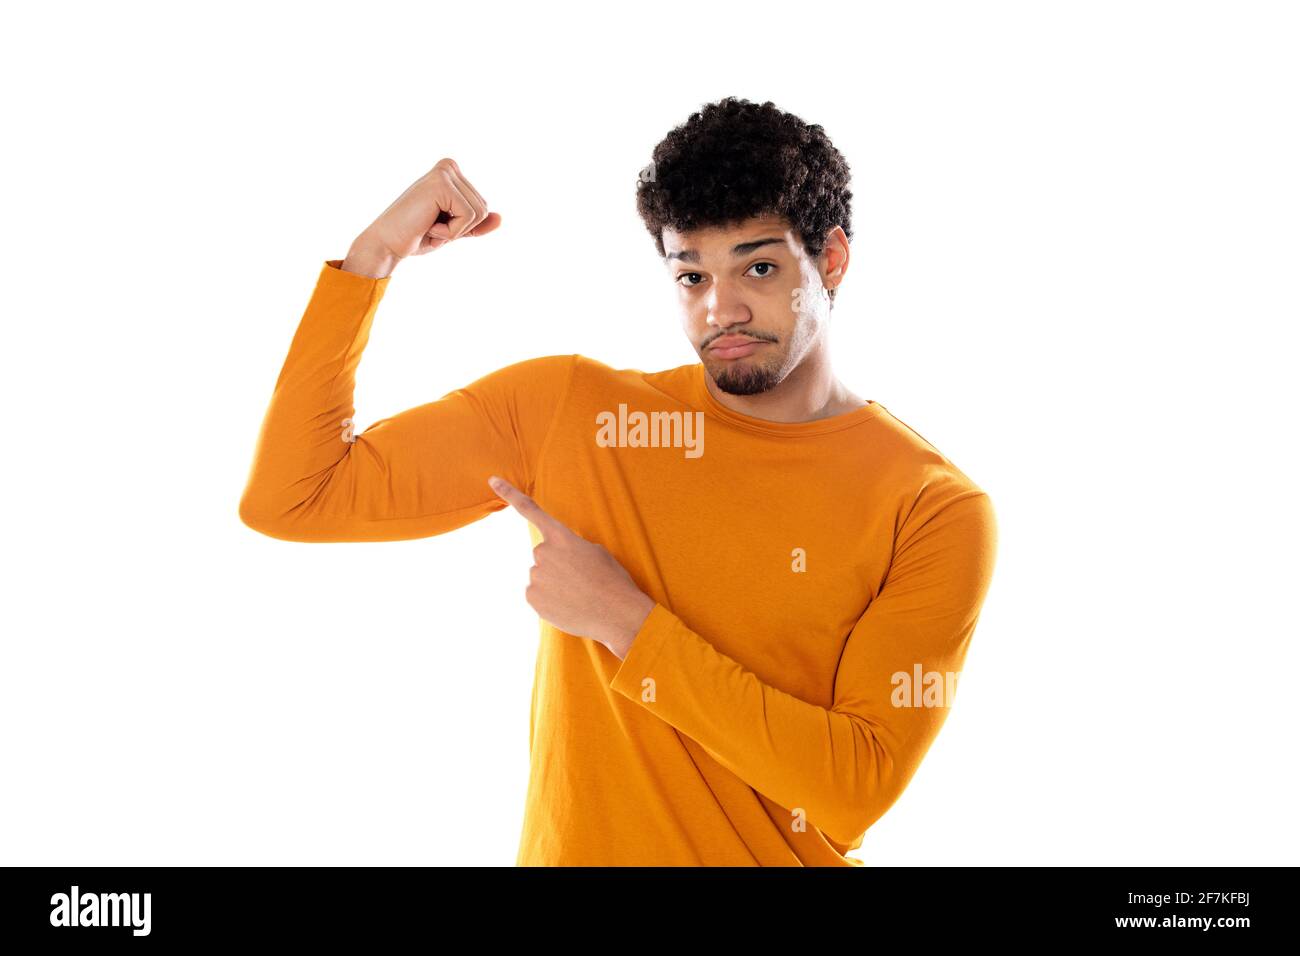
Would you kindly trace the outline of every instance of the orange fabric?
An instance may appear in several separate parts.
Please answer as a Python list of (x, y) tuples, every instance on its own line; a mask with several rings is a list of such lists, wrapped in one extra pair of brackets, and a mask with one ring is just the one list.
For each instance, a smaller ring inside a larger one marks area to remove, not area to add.
[[(940, 729), (992, 576), (998, 533), (990, 497), (932, 446), (877, 402), (831, 418), (799, 423), (772, 423), (731, 411), (711, 397), (699, 362), (659, 372), (616, 370), (583, 355), (551, 355), (515, 363), (345, 438), (343, 420), (352, 418), (355, 371), (389, 280), (343, 272), (337, 259), (324, 263), (273, 393), (240, 507), (242, 521), (268, 536), (297, 541), (386, 541), (442, 534), (508, 507), (485, 483), (490, 473), (505, 477), (580, 535), (605, 545), (656, 604), (622, 662), (603, 646), (541, 623), (530, 724), (531, 767), (518, 865), (862, 865), (846, 854), (899, 797)], [(679, 413), (650, 420), (651, 432), (638, 429), (638, 413)]]

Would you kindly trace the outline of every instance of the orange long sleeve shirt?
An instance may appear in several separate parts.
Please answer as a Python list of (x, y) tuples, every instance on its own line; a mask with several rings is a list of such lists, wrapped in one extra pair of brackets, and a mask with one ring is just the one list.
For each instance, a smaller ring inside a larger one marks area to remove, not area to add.
[(739, 414), (712, 398), (699, 363), (657, 372), (616, 370), (580, 354), (544, 356), (510, 365), (351, 435), (355, 373), (388, 281), (343, 272), (338, 259), (325, 262), (274, 389), (240, 505), (241, 520), (264, 535), (298, 542), (385, 541), (440, 535), (508, 507), (485, 483), (491, 473), (505, 477), (581, 536), (604, 545), (656, 603), (622, 661), (602, 645), (541, 623), (530, 719), (531, 767), (517, 865), (861, 866), (848, 852), (899, 797), (942, 725), (994, 569), (997, 533), (990, 497), (924, 439), (877, 402), (831, 418), (783, 424)]

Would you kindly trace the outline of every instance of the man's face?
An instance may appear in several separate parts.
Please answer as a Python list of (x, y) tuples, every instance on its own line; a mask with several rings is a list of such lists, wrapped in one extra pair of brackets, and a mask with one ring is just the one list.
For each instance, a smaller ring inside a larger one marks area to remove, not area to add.
[[(703, 228), (686, 232), (664, 229), (665, 265), (677, 286), (685, 331), (719, 390), (736, 395), (757, 394), (777, 386), (798, 365), (816, 341), (829, 316), (829, 302), (817, 260), (809, 257), (788, 219), (764, 215), (747, 220), (736, 226)], [(741, 347), (728, 350), (728, 343)]]

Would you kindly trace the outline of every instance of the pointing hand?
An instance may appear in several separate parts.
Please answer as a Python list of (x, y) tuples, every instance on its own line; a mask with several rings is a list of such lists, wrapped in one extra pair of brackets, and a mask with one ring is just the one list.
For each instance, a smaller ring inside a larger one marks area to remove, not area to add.
[(624, 567), (600, 544), (586, 540), (545, 511), (529, 496), (505, 480), (492, 476), (488, 485), (538, 529), (544, 540), (533, 548), (534, 562), (524, 597), (537, 613), (559, 630), (599, 642), (622, 660), (656, 602), (640, 590)]

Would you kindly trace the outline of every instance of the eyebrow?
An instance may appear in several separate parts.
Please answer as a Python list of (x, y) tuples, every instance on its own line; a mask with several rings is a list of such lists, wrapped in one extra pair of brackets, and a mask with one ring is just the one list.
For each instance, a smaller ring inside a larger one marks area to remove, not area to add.
[[(746, 255), (758, 248), (773, 243), (784, 243), (785, 239), (781, 237), (768, 237), (738, 244), (731, 249), (733, 257), (737, 257)], [(676, 259), (686, 262), (699, 263), (700, 256), (697, 250), (686, 249), (678, 252), (669, 253), (665, 255), (665, 261)]]

